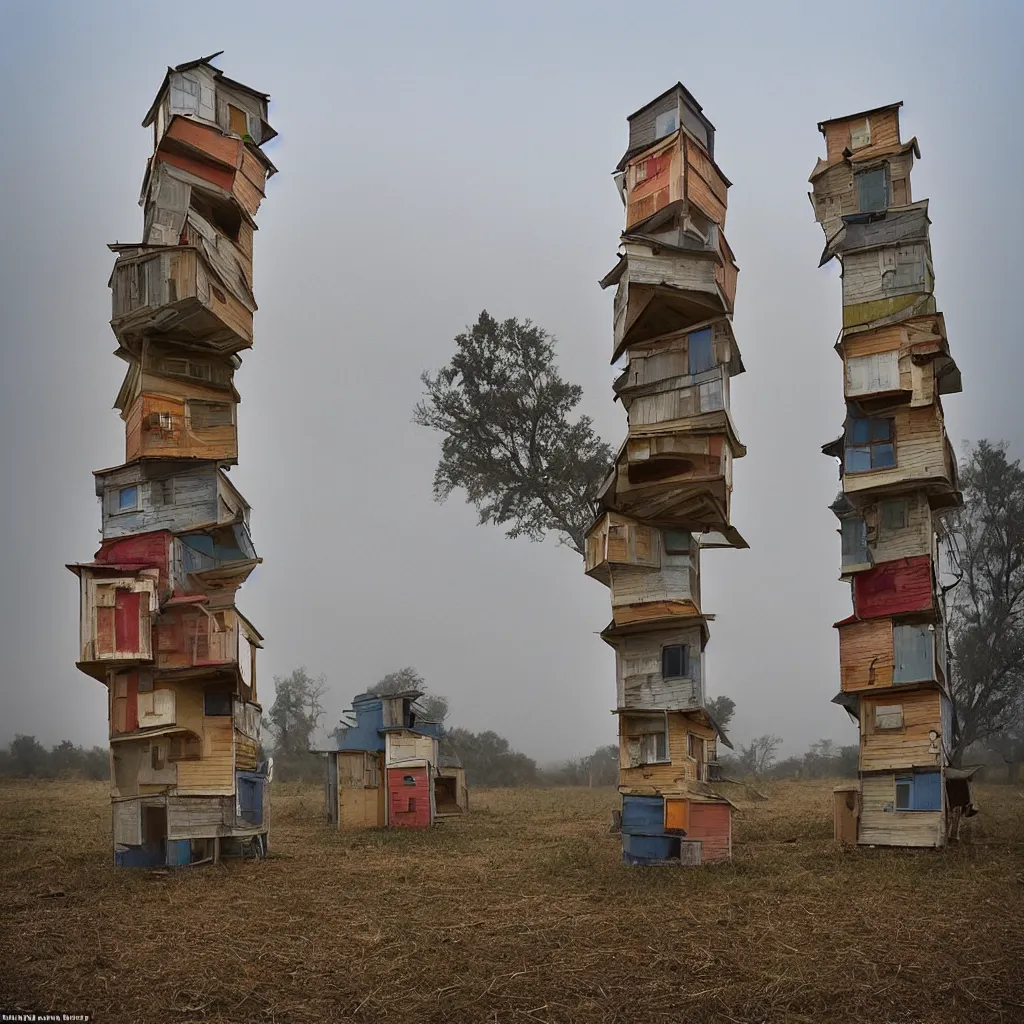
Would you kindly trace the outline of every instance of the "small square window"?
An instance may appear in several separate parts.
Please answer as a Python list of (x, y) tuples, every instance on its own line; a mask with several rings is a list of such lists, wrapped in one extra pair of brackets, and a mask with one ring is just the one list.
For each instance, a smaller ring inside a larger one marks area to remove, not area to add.
[(659, 724), (655, 727), (658, 731), (646, 732), (639, 737), (640, 743), (640, 763), (645, 764), (669, 761), (667, 735), (663, 725)]
[(899, 730), (903, 728), (903, 705), (876, 705), (875, 710), (875, 730)]
[(118, 501), (118, 511), (127, 511), (136, 509), (138, 505), (138, 490), (137, 485), (120, 489)]
[(403, 785), (410, 786), (416, 786), (416, 780), (413, 775), (403, 775)]
[(850, 145), (851, 150), (855, 150), (870, 145), (871, 139), (871, 134), (870, 121), (867, 118), (862, 124), (856, 125), (851, 128)]
[(902, 530), (908, 526), (908, 503), (904, 500), (899, 501), (890, 501), (881, 503), (880, 511), (881, 525), (884, 530)]
[(674, 109), (665, 112), (657, 116), (655, 124), (655, 139), (659, 139), (672, 133), (678, 129), (678, 111)]
[(682, 555), (689, 554), (691, 550), (692, 539), (690, 534), (686, 531), (666, 530), (663, 533), (663, 543), (665, 553), (669, 555)]
[(213, 691), (209, 691), (204, 694), (204, 714), (207, 716), (232, 716), (232, 697), (230, 693)]
[(687, 645), (673, 645), (662, 648), (662, 675), (663, 679), (686, 678), (688, 673)]

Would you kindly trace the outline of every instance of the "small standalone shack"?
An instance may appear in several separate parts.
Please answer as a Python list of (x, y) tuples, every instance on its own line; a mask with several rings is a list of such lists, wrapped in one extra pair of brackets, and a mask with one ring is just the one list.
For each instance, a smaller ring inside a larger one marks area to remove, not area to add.
[(337, 734), (337, 749), (323, 751), (327, 760), (325, 812), (328, 821), (342, 828), (406, 827), (411, 828), (429, 828), (437, 816), (435, 789), (440, 767), (439, 742), (440, 724), (422, 718), (415, 702), (422, 694), (415, 689), (389, 695), (361, 694), (354, 699), (349, 717)]

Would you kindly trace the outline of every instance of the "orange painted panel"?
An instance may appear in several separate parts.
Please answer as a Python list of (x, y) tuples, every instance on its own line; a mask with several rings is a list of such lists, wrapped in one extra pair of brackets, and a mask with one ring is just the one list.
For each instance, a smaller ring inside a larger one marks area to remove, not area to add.
[(171, 140), (185, 144), (200, 151), (210, 159), (234, 169), (239, 167), (241, 161), (242, 141), (223, 135), (218, 129), (183, 117), (174, 117), (164, 137), (164, 141)]
[(664, 802), (665, 812), (665, 829), (673, 831), (686, 831), (690, 828), (689, 807), (689, 801), (680, 799), (665, 798)]

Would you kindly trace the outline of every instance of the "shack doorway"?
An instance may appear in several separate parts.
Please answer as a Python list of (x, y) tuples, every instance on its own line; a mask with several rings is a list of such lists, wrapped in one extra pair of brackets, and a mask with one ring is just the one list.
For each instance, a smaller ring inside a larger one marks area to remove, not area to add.
[(462, 812), (458, 804), (457, 789), (457, 778), (453, 776), (437, 777), (434, 782), (435, 804), (437, 814), (457, 814)]
[(145, 806), (143, 810), (143, 841), (144, 849), (149, 853), (159, 855), (160, 863), (164, 860), (166, 853), (167, 831), (167, 817), (166, 808), (162, 806)]

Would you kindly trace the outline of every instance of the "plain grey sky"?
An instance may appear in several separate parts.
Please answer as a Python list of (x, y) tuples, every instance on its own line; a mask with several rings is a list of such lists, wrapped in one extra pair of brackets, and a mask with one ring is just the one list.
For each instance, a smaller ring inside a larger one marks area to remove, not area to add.
[(152, 134), (139, 126), (166, 67), (221, 49), (225, 74), (271, 94), (271, 121), (282, 135), (267, 150), (280, 168), (260, 213), (255, 255), (256, 341), (240, 372), (240, 464), (230, 475), (253, 505), (253, 537), (265, 562), (241, 591), (239, 605), (268, 639), (259, 669), (262, 700), (270, 702), (272, 677), (300, 665), (328, 677), (330, 721), (382, 673), (413, 663), (453, 705), (452, 724), (499, 731), (527, 754), (550, 760), (615, 740), (613, 656), (596, 634), (610, 619), (608, 595), (566, 547), (508, 540), (456, 497), (440, 507), (430, 497), (439, 437), (410, 424), (421, 372), (447, 360), (454, 337), (485, 308), (497, 317), (529, 317), (557, 335), (561, 371), (585, 387), (584, 409), (616, 446), (626, 423), (611, 394), (611, 297), (595, 283), (613, 264), (624, 214), (609, 174), (626, 146), (626, 115), (681, 79), (717, 127), (716, 158), (731, 181), (727, 234), (740, 266), (735, 329), (748, 371), (732, 387), (734, 419), (750, 454), (735, 466), (734, 520), (752, 549), (709, 553), (702, 562), (705, 609), (717, 614), (707, 655), (709, 691), (736, 699), (735, 740), (775, 731), (795, 753), (823, 735), (851, 743), (856, 733), (830, 699), (838, 689), (837, 641), (831, 623), (849, 612), (848, 588), (837, 582), (840, 549), (829, 505), (837, 490), (837, 465), (818, 451), (842, 423), (841, 362), (831, 349), (841, 322), (838, 268), (816, 269), (823, 240), (807, 199), (807, 177), (824, 148), (817, 121), (901, 99), (903, 136), (918, 135), (923, 157), (914, 170), (914, 197), (930, 197), (937, 294), (966, 390), (944, 403), (952, 439), (1003, 438), (1024, 454), (1024, 427), (1017, 390), (1024, 362), (1015, 316), (1019, 235), (1024, 6), (1017, 3), (860, 3), (852, 21), (841, 5), (648, 3), (264, 3), (180, 4), (5, 2), (0, 37), (2, 275), (0, 638), (0, 742), (25, 731), (45, 741), (105, 742), (104, 687), (75, 670), (78, 587), (63, 563), (90, 558), (98, 546), (99, 512), (90, 471), (123, 461), (123, 425), (111, 407), (123, 373), (109, 328), (109, 241), (138, 239), (143, 218), (136, 201)]

